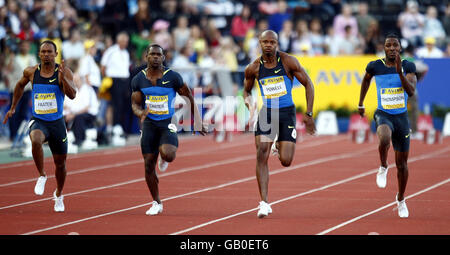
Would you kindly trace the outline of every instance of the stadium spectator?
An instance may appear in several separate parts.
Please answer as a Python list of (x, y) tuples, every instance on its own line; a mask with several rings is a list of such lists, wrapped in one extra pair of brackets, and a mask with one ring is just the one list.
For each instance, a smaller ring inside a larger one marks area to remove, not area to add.
[(416, 54), (418, 58), (442, 58), (444, 55), (443, 51), (436, 46), (436, 41), (434, 37), (428, 36), (430, 37), (425, 38), (425, 46), (418, 48)]
[(400, 28), (402, 37), (406, 39), (415, 47), (419, 47), (423, 45), (422, 34), (423, 36), (423, 31), (425, 23), (425, 19), (424, 15), (419, 12), (419, 6), (417, 2), (413, 0), (408, 0), (406, 6), (406, 10), (399, 15), (398, 20), (398, 27)]
[(151, 37), (153, 42), (160, 45), (166, 50), (172, 50), (173, 48), (173, 40), (171, 35), (168, 30), (170, 25), (170, 23), (162, 19), (157, 19), (159, 20), (156, 20), (152, 27), (152, 33)]
[(423, 38), (431, 37), (435, 38), (437, 47), (440, 47), (444, 45), (444, 41), (446, 37), (446, 34), (441, 22), (437, 17), (437, 10), (435, 6), (428, 6), (427, 9), (425, 19)]
[(72, 29), (72, 30), (70, 34), (70, 40), (66, 40), (62, 42), (62, 50), (63, 58), (66, 60), (75, 59), (79, 60), (84, 54), (84, 48), (83, 43), (81, 39), (80, 31), (76, 28)]
[(352, 26), (348, 25), (344, 27), (345, 33), (344, 37), (340, 37), (340, 40), (338, 40), (338, 46), (337, 44), (339, 54), (342, 55), (355, 55), (362, 54), (362, 51), (361, 42), (358, 37), (358, 36), (354, 34), (352, 30)]
[(231, 25), (231, 34), (234, 38), (236, 41), (246, 36), (248, 30), (254, 28), (256, 24), (256, 23), (255, 19), (251, 16), (251, 11), (249, 6), (245, 4), (242, 8), (241, 14), (239, 15), (235, 15), (232, 20)]
[(303, 52), (307, 47), (308, 51), (308, 55), (310, 54), (311, 46), (311, 44), (309, 30), (307, 21), (301, 19), (296, 22), (295, 32), (295, 36), (294, 40), (292, 44), (292, 49), (291, 53), (296, 54), (302, 54), (303, 56), (304, 52)]
[[(77, 96), (72, 100), (66, 98), (64, 101), (64, 117), (67, 125), (67, 129), (73, 131), (75, 138), (75, 143), (77, 146), (81, 146), (86, 137), (85, 135), (85, 131), (90, 128), (94, 128), (95, 124), (96, 116), (98, 112), (99, 104), (96, 93), (92, 87), (83, 81), (82, 77), (76, 71), (74, 74), (74, 83), (77, 88)], [(78, 65), (78, 61), (73, 61), (74, 65)]]
[(177, 21), (177, 25), (176, 27), (172, 29), (172, 34), (174, 45), (174, 50), (179, 52), (181, 48), (186, 44), (189, 39), (191, 35), (191, 31), (188, 25), (189, 25), (187, 16), (183, 15), (179, 16)]
[(281, 31), (279, 33), (279, 46), (281, 51), (290, 52), (292, 51), (292, 44), (295, 38), (295, 33), (293, 29), (293, 22), (290, 20), (285, 20), (282, 27)]
[(342, 5), (342, 12), (334, 18), (333, 23), (333, 27), (335, 35), (338, 36), (345, 37), (347, 33), (346, 28), (348, 26), (350, 26), (351, 35), (356, 37), (358, 34), (358, 24), (357, 19), (353, 16), (352, 12), (352, 8), (350, 4), (346, 3)]
[[(109, 104), (112, 106), (113, 116), (112, 125), (114, 126), (119, 125), (126, 133), (125, 124), (125, 104), (129, 104), (130, 100), (130, 91), (128, 79), (129, 79), (130, 57), (127, 48), (129, 40), (129, 35), (125, 32), (120, 32), (116, 38), (116, 43), (107, 49), (104, 53), (101, 60), (101, 70), (102, 76), (112, 78), (112, 85), (109, 90), (112, 98)], [(113, 130), (109, 123), (107, 123), (107, 133)]]
[(358, 13), (356, 16), (356, 18), (358, 26), (358, 31), (362, 37), (366, 38), (370, 24), (371, 24), (375, 21), (376, 21), (374, 17), (373, 16), (369, 14), (369, 6), (367, 2), (361, 1), (358, 5)]
[(320, 19), (316, 18), (313, 18), (310, 23), (310, 33), (309, 37), (311, 42), (311, 50), (313, 55), (323, 55), (325, 51), (324, 52), (325, 41), (325, 37), (323, 34), (322, 29), (322, 25)]
[(136, 13), (131, 17), (129, 23), (129, 27), (131, 30), (130, 32), (139, 34), (145, 30), (149, 31), (150, 28), (153, 22), (150, 13), (149, 4), (148, 0), (138, 0), (137, 3), (138, 8)]
[(373, 20), (369, 23), (366, 34), (363, 39), (364, 41), (364, 54), (376, 54), (377, 52), (377, 45), (380, 45), (384, 43), (384, 40), (381, 34), (378, 21), (377, 20)]
[(192, 43), (188, 43), (183, 47), (182, 47), (179, 53), (175, 55), (175, 56), (172, 62), (171, 68), (172, 68), (178, 72), (186, 83), (190, 88), (191, 90), (196, 87), (198, 86), (198, 78), (195, 72), (195, 66), (191, 61), (190, 63), (189, 58), (193, 53)]
[(276, 12), (269, 15), (268, 20), (269, 29), (274, 31), (278, 33), (282, 28), (282, 26), (285, 20), (291, 19), (291, 15), (288, 11), (288, 6), (285, 0), (278, 0), (277, 5)]

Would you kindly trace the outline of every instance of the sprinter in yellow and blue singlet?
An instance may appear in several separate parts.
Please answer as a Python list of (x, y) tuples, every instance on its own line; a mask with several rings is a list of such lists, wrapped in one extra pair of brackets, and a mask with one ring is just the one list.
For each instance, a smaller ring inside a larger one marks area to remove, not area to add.
[(399, 38), (396, 34), (390, 34), (386, 36), (384, 47), (386, 57), (369, 63), (366, 68), (366, 72), (362, 81), (358, 108), (361, 116), (365, 114), (364, 100), (370, 85), (372, 77), (375, 77), (378, 105), (374, 114), (374, 118), (377, 128), (377, 135), (379, 139), (379, 148), (380, 166), (376, 178), (376, 183), (379, 188), (386, 188), (388, 167), (387, 160), (388, 153), (391, 141), (394, 148), (398, 182), (398, 192), (396, 197), (398, 214), (401, 218), (406, 218), (409, 214), (404, 197), (409, 174), (407, 162), (410, 148), (410, 129), (407, 110), (407, 104), (408, 96), (414, 95), (416, 85), (417, 81), (415, 64), (406, 60), (401, 60), (400, 56), (401, 46)]
[(24, 70), (23, 75), (17, 83), (15, 87), (11, 107), (5, 116), (4, 123), (14, 114), (17, 104), (22, 96), (25, 87), (30, 81), (32, 85), (32, 117), (29, 123), (29, 136), (31, 141), (33, 158), (40, 176), (37, 181), (34, 190), (36, 195), (43, 195), (47, 178), (46, 172), (44, 170), (44, 155), (42, 145), (47, 141), (52, 153), (55, 165), (55, 174), (57, 187), (53, 194), (55, 202), (54, 211), (61, 212), (65, 211), (63, 200), (62, 191), (64, 186), (66, 174), (66, 161), (68, 145), (67, 140), (67, 133), (65, 123), (63, 116), (63, 106), (65, 94), (72, 100), (76, 95), (76, 90), (73, 81), (73, 74), (70, 68), (64, 67), (64, 59), (59, 66), (55, 63), (55, 59), (58, 53), (56, 45), (51, 41), (47, 40), (42, 42), (39, 47), (39, 52), (40, 64), (28, 67)]
[(260, 62), (258, 82), (260, 89), (264, 106), (268, 108), (282, 108), (295, 106), (292, 97), (292, 93), (293, 81), (287, 75), (278, 52), (276, 53), (277, 65), (273, 68), (265, 68), (263, 60), (261, 56)]
[[(308, 134), (315, 134), (315, 126), (313, 118), (314, 87), (309, 77), (297, 59), (284, 52), (278, 50), (278, 37), (277, 33), (271, 30), (265, 30), (259, 37), (259, 41), (262, 53), (261, 57), (255, 60), (245, 68), (244, 90), (243, 94), (245, 103), (251, 115), (257, 115), (255, 135), (255, 143), (257, 151), (256, 168), (256, 174), (261, 201), (260, 202), (257, 217), (262, 218), (273, 212), (268, 202), (268, 160), (270, 153), (277, 156), (283, 166), (288, 167), (294, 158), (296, 140), (297, 136), (296, 127), (296, 115), (295, 106), (292, 97), (293, 81), (295, 77), (305, 88), (305, 93), (307, 104), (306, 114), (303, 120)], [(256, 105), (251, 94), (256, 81), (259, 86), (262, 98), (263, 105), (257, 114)]]
[(180, 74), (168, 68), (163, 65), (165, 59), (164, 52), (161, 46), (157, 44), (151, 44), (147, 49), (146, 57), (147, 59), (147, 68), (141, 71), (133, 77), (131, 84), (132, 90), (131, 102), (133, 113), (140, 118), (142, 125), (140, 143), (142, 155), (144, 159), (145, 173), (145, 179), (149, 190), (153, 199), (152, 205), (146, 212), (147, 215), (156, 215), (162, 213), (163, 206), (159, 196), (159, 181), (156, 171), (156, 164), (158, 164), (159, 170), (163, 172), (167, 169), (169, 163), (175, 159), (178, 146), (177, 129), (175, 123), (172, 123), (172, 117), (175, 111), (174, 102), (177, 93), (185, 99), (190, 107), (190, 112), (194, 117), (194, 130), (205, 136), (206, 128), (203, 126), (201, 118), (189, 88), (184, 82)]

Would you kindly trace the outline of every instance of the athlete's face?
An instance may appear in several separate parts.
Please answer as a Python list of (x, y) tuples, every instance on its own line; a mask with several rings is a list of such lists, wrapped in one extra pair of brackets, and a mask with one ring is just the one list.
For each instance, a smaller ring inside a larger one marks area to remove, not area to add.
[(49, 64), (55, 61), (57, 54), (53, 45), (49, 43), (43, 43), (45, 44), (41, 45), (39, 52), (39, 57), (44, 64)]
[(401, 46), (399, 40), (395, 38), (387, 38), (385, 41), (384, 48), (386, 56), (387, 59), (393, 61), (395, 60), (397, 54), (400, 54), (401, 48)]
[(163, 62), (165, 58), (163, 54), (163, 52), (161, 48), (157, 47), (151, 47), (148, 52), (147, 55), (147, 60), (150, 67), (157, 68), (162, 65)]
[(276, 36), (271, 33), (264, 33), (259, 40), (262, 52), (267, 55), (268, 54), (273, 55), (276, 51), (278, 44), (278, 42)]

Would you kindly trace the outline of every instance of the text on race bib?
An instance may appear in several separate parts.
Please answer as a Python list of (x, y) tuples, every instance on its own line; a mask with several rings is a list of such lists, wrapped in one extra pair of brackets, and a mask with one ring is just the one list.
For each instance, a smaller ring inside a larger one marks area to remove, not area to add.
[(285, 84), (284, 77), (282, 76), (277, 76), (279, 77), (275, 77), (267, 78), (259, 80), (264, 94), (265, 98), (269, 99), (274, 98), (280, 97), (286, 94), (287, 94), (286, 86)]
[(34, 105), (35, 113), (38, 114), (45, 114), (56, 113), (58, 110), (56, 97), (55, 93), (36, 93), (34, 96)]
[(382, 107), (385, 109), (395, 109), (404, 108), (405, 106), (405, 100), (404, 89), (400, 87), (401, 88), (384, 88), (380, 89), (380, 95)]
[(168, 95), (160, 96), (156, 96), (146, 95), (146, 100), (145, 102), (150, 114), (154, 114), (159, 115), (169, 114)]

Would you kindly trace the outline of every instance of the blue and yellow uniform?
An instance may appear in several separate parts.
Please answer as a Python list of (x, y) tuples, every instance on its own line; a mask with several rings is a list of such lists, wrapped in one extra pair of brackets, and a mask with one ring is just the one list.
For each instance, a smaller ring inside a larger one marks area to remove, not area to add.
[(288, 77), (281, 60), (279, 52), (277, 50), (277, 65), (273, 68), (266, 68), (261, 56), (258, 78), (257, 80), (262, 96), (263, 106), (259, 112), (255, 135), (264, 135), (269, 137), (273, 140), (278, 133), (278, 141), (287, 141), (296, 142), (296, 122), (295, 107), (292, 96), (293, 81)]
[[(377, 126), (384, 124), (388, 125), (392, 131), (392, 142), (393, 146), (396, 151), (404, 152), (409, 150), (410, 138), (410, 129), (407, 110), (407, 105), (408, 95), (402, 86), (401, 81), (395, 67), (387, 67), (383, 58), (369, 63), (366, 68), (366, 72), (374, 76), (377, 89), (377, 96), (378, 104), (377, 109), (374, 114), (374, 118), (376, 122)], [(415, 73), (416, 69), (415, 64), (406, 60), (402, 60), (402, 69), (405, 75), (409, 73)]]
[(149, 153), (158, 154), (160, 145), (165, 144), (171, 144), (178, 147), (177, 129), (175, 124), (171, 123), (171, 119), (175, 111), (174, 104), (177, 90), (181, 88), (184, 83), (180, 74), (166, 67), (163, 72), (163, 77), (157, 80), (157, 84), (153, 85), (146, 77), (146, 70), (143, 70), (134, 76), (131, 83), (132, 89), (133, 92), (140, 91), (143, 95), (145, 103), (145, 108), (149, 108), (149, 113), (143, 122), (141, 141), (141, 149), (143, 154)]
[(32, 117), (29, 124), (29, 128), (30, 132), (35, 129), (39, 129), (43, 132), (53, 154), (67, 154), (67, 133), (64, 119), (63, 118), (63, 110), (64, 98), (65, 96), (59, 85), (58, 72), (58, 64), (56, 64), (53, 75), (49, 78), (45, 78), (40, 75), (41, 65), (38, 66), (34, 73), (32, 87)]

